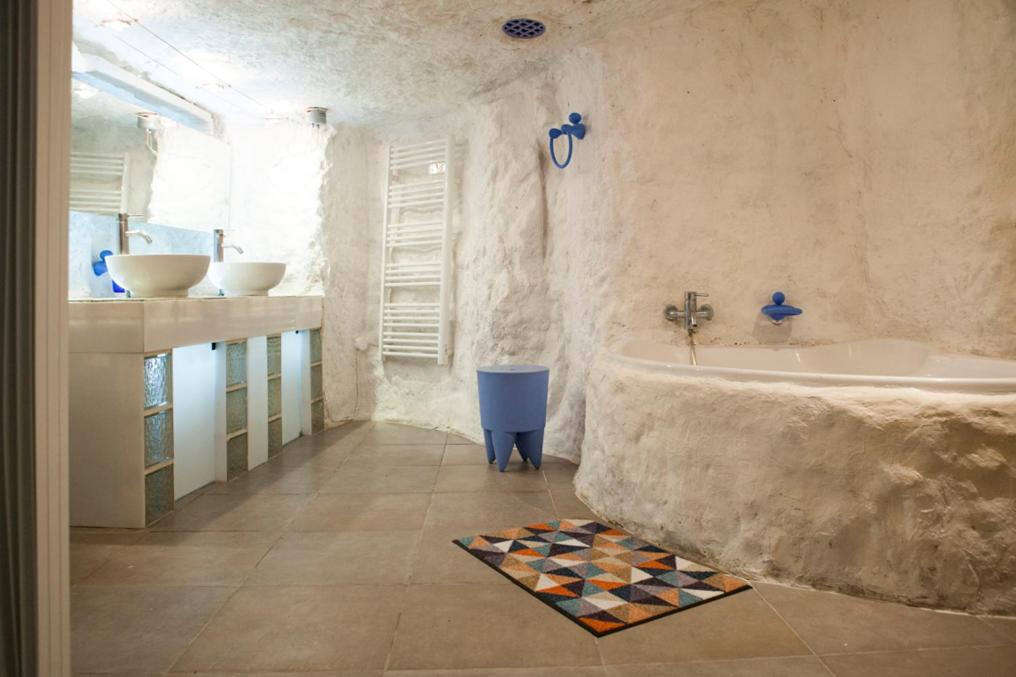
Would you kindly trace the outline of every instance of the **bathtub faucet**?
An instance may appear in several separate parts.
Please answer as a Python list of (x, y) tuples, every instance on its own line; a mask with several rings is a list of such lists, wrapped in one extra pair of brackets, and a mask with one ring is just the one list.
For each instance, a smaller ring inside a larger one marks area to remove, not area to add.
[(712, 320), (714, 316), (713, 308), (708, 304), (698, 305), (698, 297), (708, 297), (708, 294), (687, 290), (684, 294), (684, 308), (679, 308), (674, 305), (666, 305), (664, 315), (667, 320), (673, 322), (681, 322), (686, 331), (690, 334), (698, 330), (700, 320)]

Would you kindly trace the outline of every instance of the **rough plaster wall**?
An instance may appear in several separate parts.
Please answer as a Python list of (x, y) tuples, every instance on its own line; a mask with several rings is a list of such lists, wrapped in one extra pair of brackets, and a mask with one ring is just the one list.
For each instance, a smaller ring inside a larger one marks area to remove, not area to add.
[(845, 11), (846, 52), (844, 119), (849, 120), (847, 142), (858, 161), (857, 185), (867, 243), (865, 259), (870, 307), (866, 320), (870, 333), (924, 340), (955, 350), (1016, 358), (1016, 177), (1016, 4), (1003, 0), (877, 3), (877, 11)]
[(149, 221), (181, 228), (208, 230), (222, 227), (229, 223), (230, 205), (230, 172), (231, 156), (229, 143), (186, 127), (167, 127), (156, 133), (158, 155), (152, 179)]
[(786, 383), (738, 383), (716, 379), (675, 377), (661, 370), (631, 368), (606, 359), (599, 362), (589, 379), (588, 419), (582, 461), (575, 481), (577, 493), (599, 514), (692, 557), (753, 578), (770, 578), (919, 604), (979, 612), (1016, 613), (1016, 445), (1016, 397), (857, 387), (809, 387)]
[(376, 288), (369, 287), (371, 266), (376, 259), (380, 227), (374, 227), (379, 217), (380, 188), (376, 161), (379, 142), (368, 130), (337, 126), (327, 146), (328, 170), (321, 185), (325, 225), (322, 235), (322, 248), (327, 255), (323, 277), (323, 383), (328, 423), (335, 423), (351, 419), (370, 418), (373, 407), (371, 376), (365, 368), (367, 356), (355, 346), (360, 337), (364, 343), (374, 339), (368, 323), (377, 293)]
[(312, 294), (322, 292), (322, 267), (325, 261), (322, 242), (325, 207), (323, 198), (329, 166), (328, 146), (335, 129), (329, 127), (315, 127), (304, 124), (279, 123), (271, 125), (235, 127), (227, 131), (232, 150), (232, 176), (230, 198), (229, 237), (244, 247), (244, 260), (281, 261), (288, 263), (286, 277), (273, 294)]
[[(541, 361), (553, 369), (547, 451), (575, 458), (582, 438), (585, 377), (596, 352), (623, 334), (683, 341), (661, 311), (687, 288), (710, 292), (718, 316), (701, 330), (699, 341), (719, 344), (841, 341), (872, 336), (905, 336), (967, 351), (1016, 357), (1016, 317), (1000, 310), (1011, 307), (1016, 260), (1012, 246), (1014, 98), (1011, 61), (1012, 5), (998, 0), (936, 2), (899, 4), (907, 11), (882, 12), (882, 3), (719, 2), (679, 13), (644, 28), (624, 28), (561, 59), (549, 75), (530, 78), (448, 116), (390, 134), (454, 133), (465, 153), (456, 215), (454, 363), (447, 369), (372, 359), (378, 417), (444, 427), (478, 436), (473, 369), (487, 360)], [(571, 109), (585, 113), (591, 131), (566, 171), (551, 168), (543, 150), (547, 126), (560, 124)], [(779, 329), (765, 323), (757, 310), (778, 287), (807, 312)], [(952, 37), (945, 47), (934, 47), (937, 35), (907, 41), (916, 23)], [(918, 72), (904, 97), (924, 102), (896, 109), (894, 87)], [(952, 322), (927, 307), (944, 296), (952, 297)], [(970, 278), (979, 297), (956, 296), (959, 283)], [(962, 160), (963, 181), (953, 177), (952, 157)], [(967, 102), (957, 107), (935, 105), (958, 95)], [(369, 295), (377, 298), (376, 268)], [(963, 260), (961, 271), (942, 264)]]

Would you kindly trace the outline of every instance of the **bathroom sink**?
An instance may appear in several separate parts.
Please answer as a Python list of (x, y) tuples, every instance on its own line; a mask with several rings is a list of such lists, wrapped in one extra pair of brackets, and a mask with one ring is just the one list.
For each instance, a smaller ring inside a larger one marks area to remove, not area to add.
[(208, 273), (210, 281), (227, 296), (266, 296), (269, 290), (280, 283), (285, 273), (286, 263), (264, 262), (229, 261), (231, 262), (212, 262)]
[(147, 254), (143, 255), (113, 255), (105, 258), (110, 276), (121, 286), (129, 290), (133, 298), (178, 297), (188, 296), (188, 290), (199, 283), (205, 277), (211, 257), (203, 255), (162, 254)]

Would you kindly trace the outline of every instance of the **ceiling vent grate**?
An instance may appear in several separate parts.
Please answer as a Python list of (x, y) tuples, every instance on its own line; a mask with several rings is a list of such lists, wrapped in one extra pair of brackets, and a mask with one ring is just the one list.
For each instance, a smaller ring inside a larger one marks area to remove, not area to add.
[(535, 19), (525, 18), (515, 18), (505, 21), (502, 27), (502, 31), (508, 36), (514, 39), (531, 39), (539, 37), (545, 33), (546, 27), (544, 23)]

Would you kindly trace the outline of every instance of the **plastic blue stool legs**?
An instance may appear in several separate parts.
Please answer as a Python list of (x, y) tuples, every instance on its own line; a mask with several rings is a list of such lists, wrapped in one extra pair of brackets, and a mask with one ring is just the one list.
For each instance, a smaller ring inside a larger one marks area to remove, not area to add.
[[(491, 434), (495, 456), (497, 461), (499, 471), (503, 472), (507, 467), (515, 441), (515, 434), (510, 432), (494, 431)], [(490, 452), (488, 450), (488, 457)]]
[(516, 442), (523, 459), (531, 462), (534, 468), (539, 469), (542, 462), (542, 449), (543, 445), (544, 429), (542, 429), (518, 433), (516, 438)]
[(517, 433), (486, 430), (485, 428), (484, 433), (488, 464), (497, 461), (499, 470), (503, 472), (507, 467), (513, 448), (517, 446), (522, 460), (530, 462), (536, 469), (540, 468), (542, 461), (542, 449), (544, 433), (544, 429)]
[(492, 431), (484, 429), (484, 435), (487, 459), (489, 464), (494, 462), (496, 457), (492, 437)]

